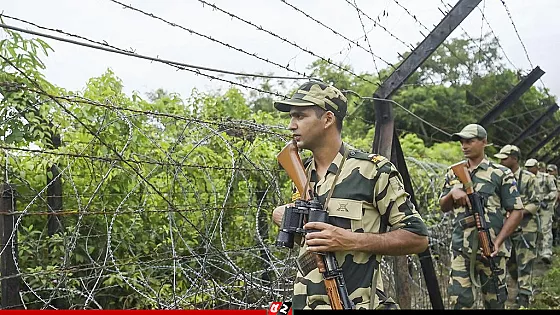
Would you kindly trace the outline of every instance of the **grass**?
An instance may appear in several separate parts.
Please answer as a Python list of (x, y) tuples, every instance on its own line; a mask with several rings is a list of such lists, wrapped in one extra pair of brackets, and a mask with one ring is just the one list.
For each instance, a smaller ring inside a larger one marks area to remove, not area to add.
[(534, 279), (535, 286), (538, 290), (538, 293), (534, 296), (534, 300), (530, 305), (529, 309), (560, 309), (560, 248), (557, 247), (553, 249), (555, 254), (551, 265), (547, 266), (548, 270), (540, 276)]

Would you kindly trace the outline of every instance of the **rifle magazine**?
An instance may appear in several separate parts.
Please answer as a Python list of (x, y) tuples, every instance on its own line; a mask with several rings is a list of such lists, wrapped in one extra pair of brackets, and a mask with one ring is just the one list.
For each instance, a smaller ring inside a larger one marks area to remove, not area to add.
[(311, 271), (317, 268), (315, 257), (316, 254), (312, 252), (306, 251), (296, 259), (296, 264), (298, 268), (298, 269), (303, 276), (307, 276)]

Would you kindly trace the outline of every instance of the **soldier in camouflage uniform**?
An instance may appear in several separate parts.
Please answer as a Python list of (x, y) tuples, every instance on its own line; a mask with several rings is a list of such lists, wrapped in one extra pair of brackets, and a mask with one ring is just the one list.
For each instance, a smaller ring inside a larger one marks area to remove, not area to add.
[(518, 228), (511, 236), (513, 246), (510, 259), (507, 264), (509, 272), (513, 280), (517, 282), (518, 291), (516, 301), (517, 307), (528, 307), (529, 302), (533, 292), (532, 283), (532, 275), (533, 267), (537, 254), (537, 237), (539, 230), (539, 203), (536, 191), (536, 176), (532, 173), (526, 170), (522, 170), (519, 164), (520, 152), (519, 148), (514, 145), (506, 145), (493, 157), (500, 159), (500, 163), (510, 169), (514, 174), (518, 190), (524, 207), (523, 214), (523, 218)]
[(540, 203), (539, 217), (541, 224), (542, 237), (539, 237), (538, 246), (539, 252), (543, 262), (550, 264), (551, 262), (553, 237), (552, 230), (552, 223), (554, 211), (554, 206), (557, 198), (558, 192), (554, 179), (549, 174), (538, 171), (537, 159), (530, 159), (526, 161), (525, 166), (527, 170), (536, 175), (536, 186), (537, 196)]
[(558, 194), (556, 202), (554, 207), (553, 224), (553, 235), (554, 241), (553, 239), (554, 246), (560, 246), (560, 178), (558, 174), (557, 166), (553, 164), (549, 164), (546, 168), (547, 173), (552, 176), (558, 189)]
[(479, 247), (472, 249), (478, 238), (477, 230), (470, 207), (470, 202), (463, 185), (455, 175), (451, 169), (447, 172), (440, 200), (440, 206), (443, 212), (453, 211), (454, 215), (451, 248), (453, 253), (449, 291), (449, 299), (454, 309), (470, 309), (474, 307), (476, 288), (480, 287), (486, 309), (503, 309), (507, 294), (505, 275), (506, 261), (511, 251), (511, 243), (509, 236), (518, 226), (522, 218), (523, 205), (515, 183), (515, 179), (511, 170), (488, 160), (484, 152), (487, 141), (487, 132), (482, 126), (475, 124), (469, 124), (458, 133), (453, 134), (450, 139), (460, 141), (462, 150), (467, 162), (474, 190), (482, 195), (485, 214), (484, 218), (488, 224), (490, 236), (494, 244), (493, 252), (491, 258), (496, 264), (499, 270), (494, 275), (491, 270), (489, 261), (486, 257), (482, 259), (482, 253)]
[[(373, 309), (385, 306), (382, 281), (379, 270), (382, 255), (403, 255), (423, 252), (427, 247), (428, 243), (426, 226), (404, 189), (401, 176), (394, 165), (382, 156), (360, 152), (341, 141), (342, 121), (346, 114), (347, 98), (336, 88), (317, 81), (311, 81), (299, 87), (291, 99), (274, 102), (275, 109), (290, 113), (291, 120), (288, 126), (299, 149), (309, 149), (314, 155), (306, 165), (310, 186), (323, 204), (327, 201), (327, 193), (332, 189), (332, 195), (327, 205), (329, 223), (313, 222), (305, 224), (304, 228), (320, 231), (307, 234), (299, 255), (304, 256), (308, 252), (334, 252), (346, 283), (349, 296), (357, 309)], [(331, 309), (322, 276), (316, 268), (305, 276), (298, 270), (294, 285), (293, 309)], [(273, 210), (273, 221), (280, 226), (286, 204)], [(392, 230), (384, 233), (386, 225)]]
[(538, 162), (537, 165), (538, 171), (543, 173), (547, 173), (546, 167), (546, 163), (545, 163), (541, 161), (542, 162)]

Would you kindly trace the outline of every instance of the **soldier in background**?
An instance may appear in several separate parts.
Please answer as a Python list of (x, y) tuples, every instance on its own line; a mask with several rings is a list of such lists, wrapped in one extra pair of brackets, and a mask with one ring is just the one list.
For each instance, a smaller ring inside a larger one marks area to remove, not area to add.
[(555, 246), (560, 246), (560, 178), (558, 174), (557, 166), (553, 164), (549, 164), (546, 169), (548, 174), (552, 176), (558, 189), (558, 194), (556, 202), (554, 207), (553, 224), (553, 238), (554, 238), (553, 242)]
[[(341, 137), (342, 123), (347, 111), (347, 99), (337, 88), (318, 81), (311, 81), (301, 85), (290, 99), (274, 102), (275, 109), (284, 112), (289, 112), (291, 119), (288, 127), (299, 148), (310, 150), (314, 155), (305, 166), (310, 187), (329, 213), (329, 223), (309, 222), (305, 224), (304, 229), (318, 231), (306, 234), (298, 259), (305, 256), (310, 252), (334, 252), (344, 276), (349, 296), (357, 309), (391, 308), (384, 293), (380, 270), (382, 255), (403, 255), (423, 252), (428, 247), (427, 228), (411, 201), (409, 195), (404, 189), (401, 176), (394, 165), (382, 156), (361, 152), (344, 143)], [(293, 309), (331, 309), (321, 273), (316, 268), (304, 276), (299, 269), (294, 286)], [(273, 210), (273, 221), (280, 226), (285, 210), (285, 204)], [(385, 233), (387, 226), (392, 229)]]
[(541, 161), (537, 163), (538, 171), (543, 173), (547, 173), (546, 167), (546, 163), (545, 163)]
[[(484, 199), (485, 216), (488, 221), (489, 231), (494, 244), (494, 250), (491, 255), (499, 269), (497, 276), (502, 286), (496, 288), (494, 281), (489, 277), (492, 273), (488, 259), (482, 257), (482, 251), (478, 248), (473, 248), (474, 238), (479, 236), (470, 211), (470, 202), (463, 186), (450, 168), (446, 175), (442, 193), (440, 197), (440, 207), (443, 212), (453, 211), (452, 253), (451, 272), (449, 291), (449, 299), (454, 309), (468, 309), (473, 308), (475, 300), (475, 289), (478, 283), (484, 299), (484, 308), (489, 309), (503, 309), (507, 295), (505, 276), (506, 261), (511, 253), (511, 242), (509, 237), (517, 228), (522, 218), (523, 205), (515, 183), (515, 179), (511, 170), (488, 160), (484, 152), (487, 144), (487, 132), (483, 127), (477, 124), (469, 124), (458, 133), (452, 135), (451, 140), (460, 141), (462, 150), (467, 162), (474, 190), (481, 194)], [(476, 281), (477, 274), (480, 280)]]
[(530, 159), (525, 162), (525, 166), (527, 170), (536, 175), (536, 189), (540, 207), (539, 214), (541, 225), (542, 237), (539, 237), (537, 246), (542, 260), (547, 264), (551, 264), (553, 237), (552, 228), (554, 209), (555, 203), (558, 195), (558, 191), (553, 177), (546, 173), (538, 171), (537, 163), (537, 159)]
[(517, 282), (517, 289), (518, 289), (516, 301), (517, 307), (523, 307), (527, 308), (533, 293), (532, 280), (533, 266), (537, 256), (537, 237), (539, 230), (539, 203), (536, 191), (536, 175), (526, 170), (522, 170), (519, 165), (520, 151), (518, 147), (514, 145), (506, 145), (493, 157), (500, 159), (500, 163), (510, 169), (514, 174), (517, 188), (524, 206), (523, 214), (523, 218), (517, 230), (511, 235), (512, 245), (513, 245), (510, 259), (508, 261), (508, 270), (513, 280)]

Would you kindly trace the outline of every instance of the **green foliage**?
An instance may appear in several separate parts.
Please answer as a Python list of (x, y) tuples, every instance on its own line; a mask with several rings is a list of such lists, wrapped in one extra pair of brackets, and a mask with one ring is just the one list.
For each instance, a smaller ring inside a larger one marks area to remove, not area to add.
[(539, 293), (535, 295), (534, 300), (530, 305), (529, 309), (560, 309), (560, 260), (557, 258), (560, 254), (560, 250), (555, 247), (555, 258), (552, 263), (553, 264), (546, 268), (548, 269), (543, 275), (535, 279), (534, 281)]
[(8, 30), (4, 30), (7, 36), (0, 41), (0, 117), (6, 118), (0, 126), (0, 138), (5, 144), (24, 145), (34, 141), (48, 144), (53, 131), (53, 126), (46, 123), (54, 116), (48, 104), (50, 100), (46, 97), (33, 92), (28, 89), (37, 89), (36, 81), (47, 92), (53, 91), (54, 87), (45, 80), (41, 71), (46, 67), (40, 58), (42, 54), (47, 55), (51, 49), (49, 45), (40, 39), (24, 39), (19, 33)]

